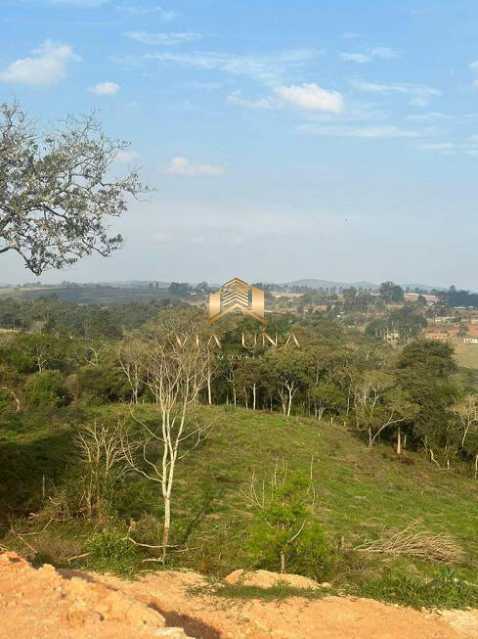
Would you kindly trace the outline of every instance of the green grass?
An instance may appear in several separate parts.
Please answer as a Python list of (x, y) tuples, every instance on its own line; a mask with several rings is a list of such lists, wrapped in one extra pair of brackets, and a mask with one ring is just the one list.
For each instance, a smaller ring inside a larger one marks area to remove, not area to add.
[(235, 600), (248, 600), (253, 599), (265, 601), (279, 601), (294, 597), (299, 597), (311, 600), (317, 600), (333, 594), (338, 594), (334, 590), (330, 589), (310, 588), (299, 588), (290, 586), (285, 583), (277, 583), (276, 585), (266, 588), (249, 585), (234, 585), (223, 582), (216, 582), (205, 586), (196, 586), (188, 589), (188, 593), (192, 596), (212, 596)]
[(209, 539), (211, 549), (217, 550), (217, 541), (222, 538), (221, 558), (228, 556), (227, 566), (239, 567), (244, 559), (240, 541), (249, 517), (241, 495), (253, 470), (260, 476), (270, 475), (277, 461), (286, 459), (290, 470), (308, 467), (313, 456), (317, 491), (317, 512), (326, 529), (329, 541), (333, 545), (343, 538), (346, 546), (353, 546), (367, 539), (379, 536), (383, 528), (402, 528), (415, 521), (432, 532), (448, 533), (464, 546), (473, 562), (478, 550), (476, 532), (478, 521), (477, 485), (458, 473), (440, 471), (419, 455), (409, 455), (411, 464), (400, 464), (389, 447), (380, 446), (370, 451), (352, 434), (339, 425), (295, 418), (288, 420), (281, 416), (218, 408), (204, 413), (217, 421), (203, 449), (187, 459), (178, 475), (177, 512), (184, 522), (196, 512), (196, 524), (187, 542), (192, 547), (201, 539), (201, 553), (205, 564), (204, 549)]
[(447, 574), (443, 571), (428, 580), (387, 572), (378, 579), (373, 579), (361, 585), (349, 585), (333, 588), (298, 588), (282, 583), (266, 588), (251, 585), (231, 584), (216, 581), (204, 586), (191, 587), (188, 592), (192, 597), (211, 596), (232, 600), (282, 601), (294, 597), (298, 597), (309, 600), (319, 600), (328, 596), (356, 596), (375, 599), (389, 603), (421, 609), (461, 609), (478, 606), (478, 585), (465, 582), (454, 577), (453, 573)]
[(430, 579), (426, 580), (404, 575), (395, 575), (390, 572), (385, 573), (381, 578), (371, 580), (359, 587), (349, 587), (344, 589), (342, 593), (380, 600), (385, 602), (412, 607), (418, 609), (424, 608), (455, 609), (474, 608), (478, 607), (478, 584), (469, 583), (453, 576), (453, 573), (447, 574), (442, 571)]
[[(441, 583), (437, 565), (407, 557), (369, 556), (351, 551), (355, 545), (379, 537), (384, 529), (402, 528), (416, 521), (423, 530), (451, 535), (465, 550), (466, 562), (453, 568), (458, 581), (473, 582), (478, 566), (478, 485), (461, 470), (451, 471), (439, 470), (420, 454), (406, 453), (407, 463), (401, 463), (388, 445), (379, 445), (370, 450), (352, 433), (339, 424), (252, 411), (221, 407), (199, 407), (199, 419), (212, 423), (208, 438), (179, 464), (173, 504), (172, 543), (188, 548), (187, 552), (171, 553), (171, 567), (186, 567), (221, 577), (237, 568), (251, 567), (245, 541), (251, 516), (242, 496), (253, 471), (259, 478), (270, 476), (277, 462), (286, 460), (289, 470), (308, 469), (313, 457), (317, 493), (316, 510), (333, 553), (332, 574), (323, 576), (339, 589), (351, 584), (361, 593), (398, 602), (411, 602), (413, 589), (419, 594), (416, 601), (445, 600), (474, 600), (474, 590), (456, 595), (456, 582)], [(79, 421), (89, 419), (116, 419), (119, 414), (129, 414), (126, 406), (63, 409), (52, 414), (13, 416), (0, 425), (0, 520), (3, 524), (3, 544), (28, 553), (28, 548), (9, 529), (13, 520), (17, 532), (42, 530), (49, 518), (49, 514), (28, 518), (49, 505), (48, 496), (73, 490), (79, 477), (72, 440)], [(146, 543), (157, 543), (162, 507), (159, 486), (136, 476), (129, 476), (115, 492), (113, 505), (116, 519), (110, 523), (124, 530), (132, 517), (145, 529)], [(70, 519), (55, 518), (42, 533), (25, 539), (51, 561), (65, 565), (66, 558), (84, 552), (93, 531), (99, 527), (76, 515)], [(440, 583), (429, 597), (430, 583)], [(144, 405), (140, 410), (149, 415), (151, 409)], [(73, 565), (86, 565), (81, 559)], [(145, 564), (150, 570), (158, 564)]]

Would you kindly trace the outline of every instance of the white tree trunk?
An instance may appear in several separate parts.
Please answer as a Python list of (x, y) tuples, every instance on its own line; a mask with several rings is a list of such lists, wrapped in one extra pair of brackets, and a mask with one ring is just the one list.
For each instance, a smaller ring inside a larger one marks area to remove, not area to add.
[(207, 376), (207, 386), (208, 400), (208, 404), (211, 405), (212, 405), (212, 394), (211, 381), (211, 377), (212, 377), (210, 369), (208, 369)]
[(396, 453), (397, 455), (401, 455), (402, 451), (402, 443), (401, 428), (399, 425), (397, 432), (397, 436)]

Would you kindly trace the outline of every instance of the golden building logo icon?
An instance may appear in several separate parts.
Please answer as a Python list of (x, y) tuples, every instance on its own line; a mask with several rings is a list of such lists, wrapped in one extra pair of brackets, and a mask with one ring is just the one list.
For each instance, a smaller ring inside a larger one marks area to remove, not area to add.
[(234, 312), (238, 312), (252, 317), (265, 325), (264, 295), (264, 291), (255, 287), (251, 286), (239, 278), (234, 278), (224, 284), (222, 288), (218, 291), (209, 295), (208, 315), (210, 324), (214, 323), (226, 315)]

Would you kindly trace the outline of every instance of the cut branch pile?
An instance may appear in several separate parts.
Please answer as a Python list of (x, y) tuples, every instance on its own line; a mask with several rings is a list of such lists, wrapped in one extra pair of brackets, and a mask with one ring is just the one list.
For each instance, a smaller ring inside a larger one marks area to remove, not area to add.
[(392, 530), (387, 532), (379, 539), (364, 543), (354, 548), (357, 552), (388, 554), (393, 555), (407, 555), (426, 560), (431, 560), (449, 563), (456, 563), (464, 560), (464, 551), (454, 539), (446, 535), (430, 533), (419, 529), (413, 523), (402, 530)]

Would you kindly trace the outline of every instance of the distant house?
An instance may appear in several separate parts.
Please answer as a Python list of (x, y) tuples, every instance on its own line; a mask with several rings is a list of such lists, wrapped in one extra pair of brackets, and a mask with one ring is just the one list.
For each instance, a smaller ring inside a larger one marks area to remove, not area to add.
[(465, 323), (458, 323), (441, 328), (433, 328), (431, 327), (425, 330), (424, 337), (435, 341), (442, 341), (444, 342), (452, 339), (456, 340), (457, 339), (463, 338), (463, 343), (468, 344), (478, 344), (478, 324), (469, 322)]
[(447, 331), (426, 331), (424, 335), (425, 338), (428, 339), (435, 341), (441, 341), (443, 342), (448, 341), (451, 337)]

